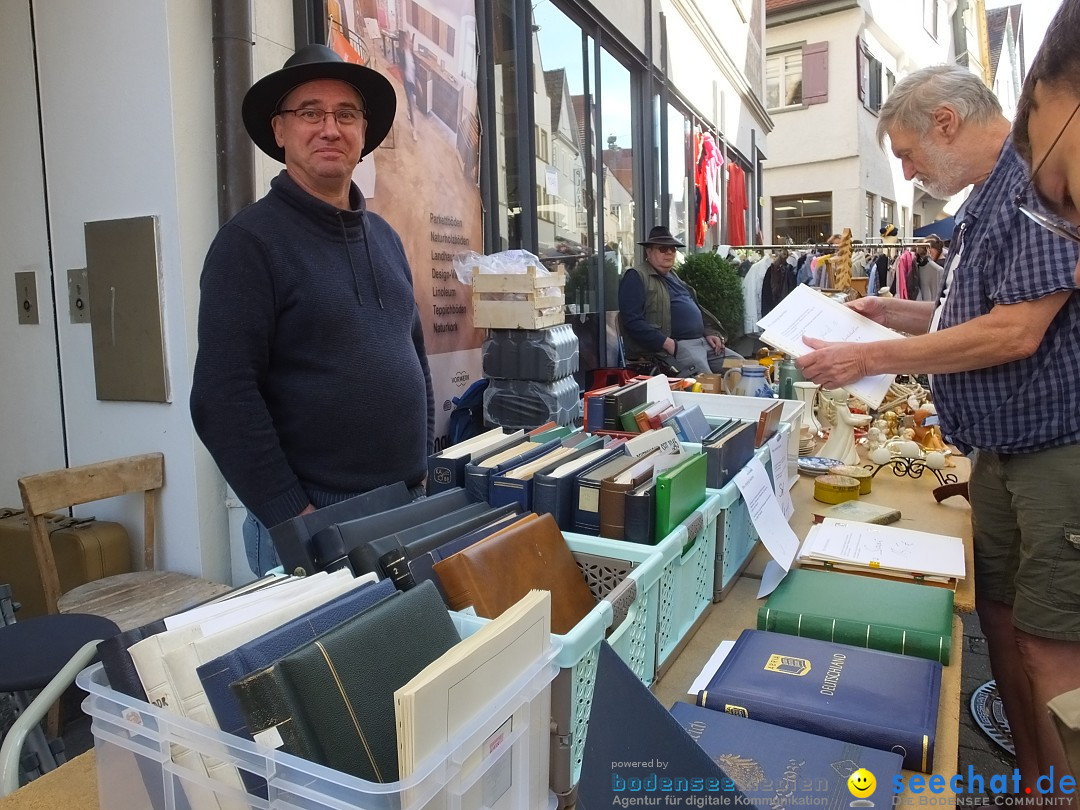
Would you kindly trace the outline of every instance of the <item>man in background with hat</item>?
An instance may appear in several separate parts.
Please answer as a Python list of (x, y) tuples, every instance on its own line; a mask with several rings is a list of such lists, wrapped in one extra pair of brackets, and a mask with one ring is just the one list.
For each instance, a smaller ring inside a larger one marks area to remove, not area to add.
[(202, 274), (196, 362), (190, 401), (194, 427), (249, 514), (244, 533), (249, 565), (259, 575), (279, 564), (266, 528), (388, 483), (404, 481), (417, 496), (422, 495), (428, 454), (433, 450), (434, 409), (431, 381), (411, 272), (400, 238), (382, 217), (366, 210), (365, 199), (351, 178), (356, 165), (386, 138), (394, 119), (397, 98), (390, 82), (372, 69), (346, 62), (324, 45), (302, 47), (277, 71), (257, 81), (245, 96), (242, 111), (247, 133), (262, 151), (285, 164), (266, 195), (224, 224), (209, 249)]
[(619, 290), (620, 324), (628, 360), (650, 360), (658, 363), (663, 371), (673, 376), (685, 376), (722, 370), (725, 353), (724, 334), (718, 319), (698, 303), (694, 290), (675, 273), (676, 250), (686, 246), (673, 237), (666, 226), (654, 226), (647, 239), (639, 243), (645, 247), (645, 261), (623, 273)]

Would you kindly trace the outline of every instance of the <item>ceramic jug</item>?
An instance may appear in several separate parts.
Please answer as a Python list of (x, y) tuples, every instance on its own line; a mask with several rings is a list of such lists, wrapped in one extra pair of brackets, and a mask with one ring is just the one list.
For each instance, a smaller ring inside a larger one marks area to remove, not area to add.
[(747, 364), (737, 368), (728, 369), (724, 374), (723, 381), (723, 386), (725, 393), (733, 395), (772, 398), (773, 392), (767, 375), (768, 369), (760, 364)]

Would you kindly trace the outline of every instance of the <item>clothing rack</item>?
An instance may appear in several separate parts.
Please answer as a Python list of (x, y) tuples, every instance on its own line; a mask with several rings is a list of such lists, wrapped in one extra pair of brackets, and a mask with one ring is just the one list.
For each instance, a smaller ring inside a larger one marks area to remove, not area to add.
[[(835, 250), (840, 246), (826, 243), (816, 243), (814, 244), (794, 244), (732, 245), (726, 246), (732, 251), (754, 250), (752, 251), (775, 250), (804, 251), (825, 248)], [(927, 244), (926, 238), (905, 238), (895, 242), (863, 241), (852, 245), (852, 251), (882, 248), (894, 248), (913, 247)]]

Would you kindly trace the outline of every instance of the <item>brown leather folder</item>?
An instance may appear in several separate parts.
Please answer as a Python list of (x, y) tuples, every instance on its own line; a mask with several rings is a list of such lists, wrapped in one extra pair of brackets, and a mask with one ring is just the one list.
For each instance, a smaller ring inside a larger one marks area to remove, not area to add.
[(597, 604), (554, 518), (549, 514), (531, 516), (435, 564), (434, 570), (442, 585), (452, 610), (461, 610), (471, 605), (480, 617), (495, 618), (533, 589), (549, 590), (552, 595), (552, 633), (566, 634)]
[(654, 459), (648, 457), (656, 455), (658, 447), (643, 456), (638, 463), (621, 473), (605, 478), (601, 481), (599, 492), (599, 533), (601, 537), (620, 540), (625, 539), (626, 507), (625, 500), (626, 494), (654, 477)]

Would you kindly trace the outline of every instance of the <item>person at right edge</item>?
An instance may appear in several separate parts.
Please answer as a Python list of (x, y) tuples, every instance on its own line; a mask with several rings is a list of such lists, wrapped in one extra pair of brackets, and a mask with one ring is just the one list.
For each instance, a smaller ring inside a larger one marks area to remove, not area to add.
[(286, 166), (271, 182), (269, 192), (223, 225), (208, 250), (201, 278), (197, 354), (190, 398), (193, 426), (249, 514), (243, 533), (249, 565), (258, 576), (279, 565), (268, 527), (385, 485), (404, 481), (414, 498), (422, 497), (434, 426), (433, 392), (411, 272), (400, 238), (386, 221), (366, 208), (365, 198), (351, 178), (357, 163), (372, 152), (388, 134), (395, 118), (396, 96), (390, 81), (372, 69), (347, 62), (324, 45), (308, 44), (247, 90), (242, 109), (245, 126), (256, 146)]
[[(1024, 209), (1037, 223), (1070, 242), (1080, 242), (1080, 213), (1075, 200), (1080, 188), (1080, 47), (1080, 0), (1064, 0), (1047, 30), (1041, 47), (1028, 72), (1018, 105), (1013, 134), (1016, 149), (1032, 170), (1029, 189), (1022, 202)], [(1048, 704), (1054, 714), (1073, 776), (1080, 776), (1080, 685), (1053, 697)], [(1074, 544), (1080, 543), (1080, 527), (1074, 526), (1071, 539)], [(1080, 267), (1078, 263), (1074, 281), (1080, 287)], [(1075, 673), (1076, 663), (1074, 658), (1070, 664)]]
[(1010, 722), (1023, 791), (1038, 798), (1038, 777), (1055, 773), (1055, 793), (1067, 805), (1073, 798), (1057, 791), (1059, 776), (1069, 772), (1065, 754), (1046, 707), (1047, 700), (1080, 686), (1080, 299), (1073, 277), (1079, 246), (1044, 229), (1020, 210), (1016, 201), (1027, 191), (1028, 177), (996, 98), (975, 74), (960, 66), (942, 65), (919, 70), (900, 82), (880, 111), (877, 132), (882, 143), (886, 134), (908, 180), (916, 178), (941, 199), (975, 186), (959, 212), (941, 291), (929, 302), (878, 297), (861, 299), (848, 305), (881, 324), (914, 336), (860, 345), (803, 338), (814, 350), (797, 361), (805, 376), (826, 388), (841, 387), (865, 376), (887, 373), (928, 372), (944, 435), (973, 460), (969, 487), (973, 526), (976, 605), (994, 675)]

